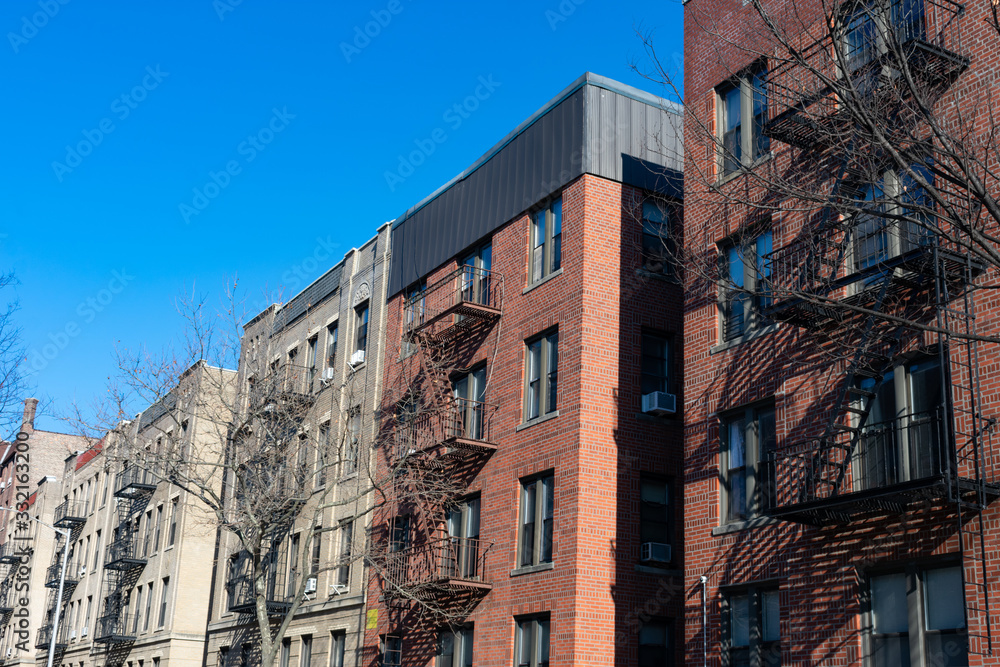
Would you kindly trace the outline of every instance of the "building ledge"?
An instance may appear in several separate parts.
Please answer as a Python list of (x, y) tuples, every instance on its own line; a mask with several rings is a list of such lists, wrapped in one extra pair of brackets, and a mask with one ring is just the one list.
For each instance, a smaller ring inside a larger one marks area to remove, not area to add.
[(522, 423), (515, 427), (515, 433), (535, 425), (557, 418), (560, 414), (559, 410), (555, 410), (555, 411)]
[(710, 347), (709, 350), (710, 355), (725, 351), (739, 345), (770, 334), (776, 331), (780, 328), (780, 323), (777, 322), (766, 326), (757, 328), (743, 335), (728, 341), (723, 342)]
[(510, 572), (510, 577), (520, 576), (554, 569), (554, 562), (549, 562), (536, 565), (521, 567), (515, 569)]
[(722, 525), (712, 529), (712, 536), (715, 537), (739, 532), (752, 529), (780, 524), (780, 520), (767, 516), (760, 516), (748, 520), (732, 522)]

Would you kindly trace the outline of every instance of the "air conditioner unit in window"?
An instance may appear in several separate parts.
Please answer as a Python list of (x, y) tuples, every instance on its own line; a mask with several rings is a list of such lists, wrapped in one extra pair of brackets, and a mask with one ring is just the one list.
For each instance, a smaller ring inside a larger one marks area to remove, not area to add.
[(322, 373), (321, 380), (325, 382), (329, 382), (333, 380), (335, 376), (335, 368), (325, 368)]
[(656, 391), (642, 396), (642, 409), (644, 413), (660, 416), (667, 415), (672, 415), (676, 413), (676, 395), (664, 392)]
[(667, 563), (671, 561), (672, 557), (672, 549), (670, 544), (651, 542), (641, 544), (641, 560), (647, 562), (654, 562)]
[(304, 590), (305, 594), (314, 594), (317, 589), (317, 577), (309, 577), (306, 581)]
[(88, 634), (89, 627), (85, 626), (84, 626), (81, 631), (81, 637), (86, 637)]
[(82, 577), (86, 574), (86, 566), (82, 565), (79, 572), (79, 576)]
[(13, 649), (13, 647), (8, 647), (7, 650), (6, 654), (6, 658), (8, 659), (12, 657)]
[(364, 363), (365, 359), (365, 350), (356, 350), (352, 355), (350, 361), (350, 366), (356, 366)]
[(75, 640), (76, 638), (76, 632), (75, 630), (71, 630), (69, 634), (69, 639), (71, 640)]

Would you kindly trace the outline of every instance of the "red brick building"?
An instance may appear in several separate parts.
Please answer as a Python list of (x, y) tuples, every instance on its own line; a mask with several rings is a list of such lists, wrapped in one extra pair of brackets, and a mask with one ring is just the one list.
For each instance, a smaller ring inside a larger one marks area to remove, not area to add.
[(680, 219), (680, 115), (672, 104), (633, 88), (587, 73), (556, 97), (472, 166), (394, 223), (383, 410), (385, 436), (376, 447), (381, 467), (397, 481), (387, 492), (387, 506), (373, 519), (365, 665), (419, 665), (475, 665), (664, 664), (681, 658), (680, 446), (681, 428), (671, 400), (680, 390), (681, 292), (664, 260), (660, 228)]
[(997, 106), (994, 74), (999, 43), (988, 3), (961, 4), (928, 0), (845, 3), (688, 0), (685, 11), (685, 258), (684, 423), (685, 665), (999, 665), (996, 546), (1000, 543), (996, 436), (998, 347), (997, 266), (989, 257), (998, 220), (986, 210), (998, 191), (994, 170), (984, 177), (982, 189), (955, 171), (956, 164), (996, 164), (990, 119), (981, 111)]

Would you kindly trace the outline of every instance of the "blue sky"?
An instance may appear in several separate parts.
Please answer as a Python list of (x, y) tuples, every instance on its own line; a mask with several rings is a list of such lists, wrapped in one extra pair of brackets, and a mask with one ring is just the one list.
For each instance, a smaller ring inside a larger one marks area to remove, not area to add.
[[(16, 293), (35, 393), (50, 405), (37, 426), (59, 429), (52, 415), (99, 396), (114, 369), (114, 345), (161, 347), (183, 331), (173, 303), (183, 291), (215, 294), (234, 275), (254, 300), (269, 292), (291, 296), (376, 230), (454, 176), (586, 70), (662, 94), (628, 67), (646, 60), (635, 29), (654, 30), (660, 56), (679, 72), (682, 47), (681, 2), (616, 2), (597, 0), (485, 3), (367, 0), (349, 3), (261, 0), (180, 0), (135, 3), (74, 0), (5, 0), (0, 6), (0, 84), (5, 92), (5, 157), (0, 168), (0, 270), (14, 269), (20, 281)], [(437, 130), (445, 136), (413, 171), (399, 163)], [(452, 107), (478, 92), (477, 108), (458, 114)]]

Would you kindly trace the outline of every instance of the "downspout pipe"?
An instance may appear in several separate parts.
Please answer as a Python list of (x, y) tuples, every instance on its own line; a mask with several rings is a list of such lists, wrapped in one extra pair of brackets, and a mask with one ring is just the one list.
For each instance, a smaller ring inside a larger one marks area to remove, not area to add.
[(707, 587), (708, 577), (702, 574), (700, 578), (701, 588), (702, 618), (703, 644), (703, 667), (708, 667), (708, 629), (707, 606)]

